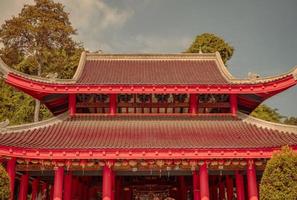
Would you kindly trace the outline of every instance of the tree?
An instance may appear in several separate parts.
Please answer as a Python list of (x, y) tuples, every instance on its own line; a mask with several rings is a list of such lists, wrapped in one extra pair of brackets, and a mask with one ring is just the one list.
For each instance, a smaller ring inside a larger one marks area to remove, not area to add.
[(9, 177), (4, 167), (0, 164), (0, 199), (6, 200), (4, 199), (9, 199), (10, 195), (10, 191), (9, 184), (10, 186), (9, 181), (10, 183)]
[[(1, 56), (6, 63), (18, 70), (32, 75), (45, 76), (50, 73), (58, 72), (60, 78), (69, 78), (73, 75), (79, 60), (79, 56), (83, 48), (77, 43), (73, 41), (72, 36), (76, 34), (76, 30), (72, 26), (69, 20), (69, 14), (64, 11), (64, 7), (61, 3), (56, 3), (52, 0), (35, 0), (35, 5), (25, 5), (19, 14), (15, 17), (6, 21), (1, 27), (0, 32), (0, 41), (4, 46), (0, 52)], [(35, 106), (34, 121), (38, 121), (40, 114), (40, 102), (36, 101)], [(5, 90), (11, 91), (9, 88)], [(28, 103), (30, 107), (32, 104)], [(26, 118), (24, 121), (27, 122)], [(25, 109), (30, 109), (25, 107)]]
[(224, 63), (226, 63), (232, 56), (234, 52), (234, 48), (231, 45), (224, 41), (225, 40), (216, 35), (211, 33), (204, 33), (200, 35), (197, 35), (194, 41), (191, 45), (189, 49), (186, 51), (189, 53), (198, 53), (201, 51), (204, 53), (213, 53), (217, 51), (219, 52), (221, 56)]
[(292, 125), (297, 125), (297, 117), (287, 117), (284, 121), (285, 124)]
[(260, 186), (260, 200), (277, 200), (281, 199), (292, 200), (296, 200), (297, 194), (297, 153), (287, 146), (286, 146), (278, 153), (274, 154), (268, 162), (263, 175)]
[(257, 118), (272, 122), (281, 123), (282, 123), (282, 119), (285, 118), (279, 113), (277, 109), (274, 109), (264, 104), (259, 106), (250, 114), (253, 116)]

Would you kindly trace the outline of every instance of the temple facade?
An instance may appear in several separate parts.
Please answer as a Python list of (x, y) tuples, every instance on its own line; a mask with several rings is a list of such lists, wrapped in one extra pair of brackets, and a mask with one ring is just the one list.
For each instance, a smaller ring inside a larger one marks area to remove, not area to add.
[(53, 77), (43, 78), (27, 75), (14, 70), (0, 60), (0, 71), (6, 83), (24, 92), (41, 101), (55, 116), (51, 119), (35, 123), (9, 127), (5, 122), (0, 123), (0, 161), (7, 169), (10, 179), (11, 199), (54, 200), (151, 200), (175, 199), (182, 200), (234, 200), (257, 200), (259, 195), (259, 183), (267, 162), (275, 152), (279, 151), (282, 146), (288, 145), (297, 151), (297, 127), (268, 122), (248, 116), (263, 101), (297, 84), (297, 68), (280, 76), (261, 78), (253, 75), (245, 79), (237, 79), (230, 74), (218, 53), (176, 54), (108, 54), (83, 52), (75, 74), (72, 79), (64, 80)]

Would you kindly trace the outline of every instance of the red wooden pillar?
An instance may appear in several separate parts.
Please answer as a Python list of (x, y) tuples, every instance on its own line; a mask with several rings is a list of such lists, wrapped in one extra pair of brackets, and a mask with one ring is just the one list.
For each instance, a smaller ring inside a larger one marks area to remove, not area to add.
[(121, 194), (122, 188), (122, 181), (121, 177), (118, 177), (116, 180), (116, 185), (115, 196), (115, 200), (120, 200), (121, 198), (121, 196), (122, 192)]
[(248, 161), (247, 177), (248, 185), (248, 196), (249, 200), (258, 200), (257, 184), (256, 177), (256, 173), (254, 161), (251, 159), (249, 160)]
[(10, 191), (11, 197), (10, 195), (10, 200), (13, 200), (14, 192), (15, 180), (16, 170), (15, 172), (16, 164), (16, 158), (10, 158), (12, 159), (8, 160), (7, 165), (7, 172), (10, 179)]
[(200, 189), (199, 182), (199, 175), (196, 170), (195, 172), (194, 170), (193, 175), (193, 198), (194, 196), (193, 200), (200, 200), (200, 191), (199, 187)]
[(220, 177), (219, 186), (219, 200), (225, 200), (225, 187), (224, 183), (222, 179), (222, 177)]
[(49, 199), (47, 197), (47, 185), (48, 187), (47, 183), (42, 183), (41, 190), (42, 190), (41, 193), (42, 191), (42, 195), (45, 199)]
[(38, 191), (39, 183), (39, 179), (37, 178), (33, 180), (32, 185), (32, 200), (36, 200), (37, 199)]
[(179, 189), (180, 199), (182, 200), (186, 200), (186, 194), (187, 196), (186, 192), (186, 188), (184, 176), (179, 176)]
[(110, 113), (111, 115), (115, 115), (116, 113), (116, 107), (117, 107), (116, 103), (117, 105), (116, 100), (117, 95), (115, 94), (110, 94), (109, 97), (110, 105), (109, 103), (110, 109)]
[(200, 168), (199, 173), (200, 171), (200, 194), (201, 200), (209, 200), (209, 187), (208, 172), (207, 165), (205, 162)]
[(68, 99), (69, 103), (69, 114), (70, 116), (74, 116), (76, 113), (76, 94), (69, 94), (69, 101)]
[(63, 188), (63, 184), (64, 168), (62, 167), (58, 167), (55, 171), (54, 186), (54, 190), (53, 199), (56, 200), (62, 200)]
[(54, 187), (55, 186), (51, 185), (50, 192), (50, 200), (53, 200), (54, 198)]
[(235, 172), (236, 182), (236, 188), (237, 200), (243, 200), (245, 199), (244, 188), (244, 182), (243, 175), (241, 174), (237, 171)]
[(111, 200), (112, 198), (112, 171), (110, 167), (106, 166), (104, 166), (103, 169), (103, 181), (102, 192), (102, 196), (103, 200)]
[(112, 171), (112, 195), (111, 199), (114, 200), (115, 200), (116, 186), (116, 176), (114, 171)]
[(64, 183), (64, 192), (63, 199), (66, 200), (71, 200), (72, 198), (71, 199), (72, 195), (72, 174), (70, 173), (68, 174), (66, 174), (64, 178), (65, 178)]
[(237, 114), (238, 107), (237, 96), (236, 94), (230, 94), (230, 100), (231, 112), (233, 116), (236, 116)]
[(229, 200), (233, 200), (233, 189), (234, 185), (233, 184), (233, 180), (231, 176), (229, 175), (227, 175), (226, 178), (227, 193), (227, 199)]
[(190, 94), (189, 103), (190, 104), (189, 109), (189, 113), (194, 114), (198, 113), (197, 112), (197, 104), (198, 106), (197, 99), (197, 94)]
[(19, 195), (19, 200), (27, 200), (28, 191), (29, 179), (29, 175), (27, 174), (25, 174), (21, 176), (20, 190)]
[(126, 200), (131, 200), (132, 198), (132, 190), (129, 188), (124, 188), (124, 192), (123, 199)]

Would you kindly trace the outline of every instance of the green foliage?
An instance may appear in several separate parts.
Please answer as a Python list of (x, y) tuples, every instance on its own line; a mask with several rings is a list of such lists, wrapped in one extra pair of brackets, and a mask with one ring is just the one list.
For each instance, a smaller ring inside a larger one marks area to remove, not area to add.
[(225, 63), (232, 57), (234, 50), (235, 49), (231, 46), (221, 38), (211, 33), (203, 33), (203, 34), (196, 36), (195, 40), (194, 41), (191, 45), (189, 49), (186, 51), (189, 53), (199, 53), (200, 49), (203, 53), (213, 53), (217, 51), (219, 52), (221, 56), (224, 63)]
[(297, 153), (287, 146), (282, 148), (280, 152), (273, 155), (271, 159), (268, 162), (263, 175), (260, 186), (260, 200), (278, 200), (282, 199), (291, 200), (296, 200), (297, 198)]
[[(71, 78), (74, 74), (79, 61), (80, 55), (83, 50), (80, 44), (73, 41), (72, 36), (76, 34), (76, 30), (72, 26), (69, 20), (69, 14), (64, 11), (64, 6), (51, 0), (34, 0), (35, 5), (25, 5), (19, 14), (6, 21), (0, 28), (0, 42), (4, 45), (0, 52), (1, 59), (10, 66), (24, 73), (46, 77), (49, 73), (57, 73), (59, 78)], [(11, 122), (11, 124), (18, 124), (33, 121), (35, 103), (33, 98), (14, 89), (0, 81), (0, 121), (5, 120), (7, 117)], [(43, 104), (40, 111), (40, 119), (52, 116)]]
[(10, 186), (9, 181), (10, 183), (9, 177), (4, 167), (0, 164), (0, 199), (4, 200), (8, 200), (10, 196), (10, 191), (9, 184)]
[(259, 106), (250, 114), (253, 116), (257, 118), (262, 119), (267, 121), (281, 123), (283, 118), (285, 118), (280, 114), (279, 114), (277, 109), (274, 109), (264, 104)]
[[(20, 124), (26, 122), (33, 122), (34, 111), (34, 107), (35, 103), (34, 99), (28, 95), (18, 91), (4, 83), (3, 80), (0, 80), (0, 121), (4, 121), (7, 119), (11, 120), (10, 121), (10, 125), (15, 125)], [(52, 116), (52, 114), (44, 107), (46, 106), (42, 106), (40, 115), (41, 119), (45, 119)]]
[(284, 121), (285, 124), (292, 125), (297, 125), (297, 117), (287, 117)]

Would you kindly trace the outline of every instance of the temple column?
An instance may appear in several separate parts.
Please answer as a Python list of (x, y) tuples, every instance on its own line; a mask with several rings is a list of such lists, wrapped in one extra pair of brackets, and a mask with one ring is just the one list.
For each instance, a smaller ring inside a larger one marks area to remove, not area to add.
[(182, 200), (186, 200), (186, 192), (185, 181), (184, 176), (180, 176), (178, 177), (179, 179), (179, 189), (180, 199)]
[(68, 99), (69, 105), (69, 114), (70, 116), (74, 116), (76, 113), (76, 94), (69, 94), (69, 101)]
[(37, 178), (33, 180), (32, 185), (32, 200), (36, 200), (37, 199), (38, 191), (39, 183), (39, 179)]
[(199, 183), (199, 176), (196, 170), (193, 172), (193, 198), (194, 196), (193, 200), (200, 200), (200, 196)]
[(244, 179), (242, 174), (241, 174), (237, 171), (235, 172), (236, 182), (236, 188), (237, 200), (243, 200), (245, 199), (244, 188)]
[(17, 199), (22, 200), (27, 200), (28, 189), (29, 181), (29, 175), (27, 174), (25, 174), (21, 176), (21, 181), (20, 185), (19, 198)]
[(197, 104), (198, 106), (197, 99), (197, 94), (190, 94), (189, 103), (190, 104), (189, 107), (189, 113), (193, 114), (197, 114)]
[(126, 200), (131, 200), (132, 196), (132, 190), (131, 189), (127, 187), (128, 188), (124, 188), (124, 192), (123, 199)]
[(238, 107), (237, 103), (238, 105), (237, 99), (237, 95), (235, 94), (230, 94), (230, 102), (231, 112), (233, 116), (236, 116), (237, 114)]
[(62, 167), (58, 167), (55, 171), (54, 186), (54, 190), (53, 199), (56, 200), (62, 200), (63, 188), (63, 182), (64, 172), (64, 168)]
[(219, 181), (219, 200), (225, 200), (225, 187), (223, 179), (222, 181), (222, 176), (220, 176)]
[(248, 161), (247, 177), (248, 185), (248, 196), (249, 200), (258, 200), (257, 184), (256, 177), (256, 173), (254, 161), (251, 159), (249, 160)]
[(47, 183), (43, 182), (45, 183), (42, 183), (41, 187), (41, 191), (43, 198), (44, 196), (46, 200), (47, 198), (47, 185), (48, 187)]
[(110, 104), (109, 102), (110, 113), (111, 115), (115, 115), (116, 114), (116, 110), (117, 104), (116, 106), (117, 102), (116, 104), (117, 98), (116, 100), (117, 96), (116, 94), (111, 94), (110, 93), (109, 98)]
[(110, 167), (108, 166), (104, 166), (103, 169), (103, 181), (102, 192), (102, 196), (103, 200), (111, 200), (112, 196), (112, 171)]
[(16, 158), (10, 158), (12, 159), (8, 160), (7, 165), (7, 172), (10, 179), (10, 191), (11, 197), (10, 195), (10, 200), (13, 200), (14, 194), (15, 179), (16, 171), (15, 172), (16, 164)]
[(72, 174), (70, 173), (68, 174), (66, 174), (64, 178), (65, 178), (64, 183), (64, 192), (63, 199), (66, 200), (71, 200), (72, 194)]
[(199, 171), (200, 175), (200, 194), (201, 200), (209, 200), (209, 188), (208, 173), (207, 164), (205, 163), (200, 167)]
[(120, 200), (121, 198), (122, 183), (122, 181), (121, 177), (119, 177), (116, 179), (116, 183), (115, 198), (116, 200)]
[(226, 178), (227, 195), (227, 199), (230, 200), (234, 199), (233, 198), (233, 186), (234, 188), (233, 184), (233, 180), (231, 176), (229, 175), (227, 175)]
[(111, 199), (114, 200), (115, 200), (116, 186), (116, 176), (114, 171), (112, 171), (112, 195)]
[(50, 192), (50, 200), (53, 200), (54, 198), (54, 187), (55, 186), (51, 185)]

